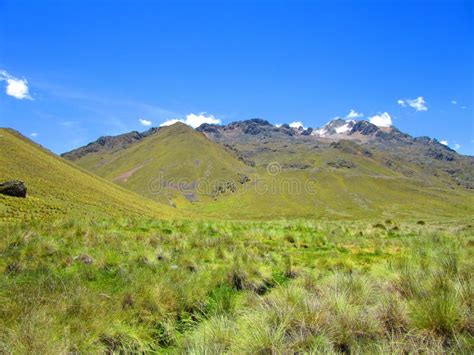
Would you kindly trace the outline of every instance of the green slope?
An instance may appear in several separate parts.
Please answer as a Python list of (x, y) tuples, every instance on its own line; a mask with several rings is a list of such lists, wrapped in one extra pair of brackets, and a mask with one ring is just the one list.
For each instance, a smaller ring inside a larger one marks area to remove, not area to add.
[(9, 129), (0, 129), (0, 181), (17, 179), (25, 182), (28, 189), (28, 198), (18, 198), (0, 195), (0, 219), (16, 219), (59, 217), (65, 215), (86, 217), (91, 216), (127, 216), (170, 217), (176, 213), (170, 207), (153, 202), (96, 176), (55, 155), (29, 140), (17, 132)]
[[(386, 151), (373, 150), (371, 155), (355, 152), (347, 152), (329, 147), (312, 148), (314, 144), (280, 142), (276, 140), (269, 140), (264, 151), (256, 152), (262, 142), (235, 144), (237, 149), (256, 163), (257, 175), (254, 180), (259, 179), (269, 186), (276, 186), (275, 192), (257, 193), (251, 188), (239, 194), (235, 194), (212, 204), (198, 207), (201, 212), (218, 216), (225, 213), (228, 217), (251, 218), (271, 218), (311, 216), (321, 218), (402, 218), (406, 219), (427, 218), (454, 218), (474, 215), (474, 195), (472, 190), (453, 184), (453, 180), (441, 168), (430, 174), (419, 166)], [(267, 174), (265, 166), (276, 162), (281, 166), (281, 172), (274, 177)], [(343, 161), (354, 164), (351, 168), (332, 168), (329, 163)], [(305, 188), (305, 184), (310, 178), (312, 182), (311, 192)], [(297, 182), (293, 188), (288, 188), (289, 182)], [(391, 161), (390, 167), (386, 161)]]
[[(350, 147), (336, 148), (310, 139), (304, 140), (257, 139), (253, 138), (234, 145), (235, 151), (208, 139), (202, 134), (182, 124), (174, 124), (124, 148), (103, 149), (80, 157), (73, 162), (109, 180), (143, 195), (201, 215), (215, 218), (244, 219), (290, 218), (303, 217), (328, 218), (457, 218), (474, 214), (474, 194), (464, 187), (453, 185), (452, 178), (441, 169), (431, 172), (409, 161), (403, 156), (390, 154), (387, 150), (372, 148), (369, 155), (362, 146), (347, 143)], [(213, 188), (224, 180), (230, 180), (236, 186), (235, 190), (223, 188), (223, 193), (215, 195)], [(266, 170), (269, 165), (277, 165), (277, 174), (271, 174)], [(209, 183), (208, 190), (197, 185), (197, 181)], [(239, 157), (253, 162), (254, 166), (245, 165)], [(243, 182), (239, 179), (245, 175), (251, 179)], [(341, 161), (351, 167), (338, 166)]]
[(144, 196), (179, 207), (190, 206), (191, 202), (202, 201), (211, 201), (216, 193), (219, 186), (229, 179), (237, 181), (241, 175), (254, 171), (235, 156), (220, 145), (211, 141), (202, 134), (183, 124), (178, 123), (171, 126), (162, 128), (156, 133), (125, 149), (106, 150), (89, 154), (73, 161), (78, 165), (119, 185), (137, 192)]

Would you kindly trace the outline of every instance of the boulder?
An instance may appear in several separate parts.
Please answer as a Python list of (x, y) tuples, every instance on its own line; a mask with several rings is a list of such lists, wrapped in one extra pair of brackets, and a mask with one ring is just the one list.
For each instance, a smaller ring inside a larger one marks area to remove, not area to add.
[(23, 181), (16, 180), (13, 180), (2, 183), (0, 183), (0, 194), (2, 194), (15, 197), (20, 197), (25, 198), (26, 196), (27, 190), (26, 186)]

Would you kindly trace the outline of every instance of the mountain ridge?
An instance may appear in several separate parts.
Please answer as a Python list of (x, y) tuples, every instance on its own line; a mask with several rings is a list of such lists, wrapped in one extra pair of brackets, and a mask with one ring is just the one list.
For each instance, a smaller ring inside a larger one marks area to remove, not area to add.
[[(286, 125), (278, 127), (261, 118), (234, 122), (224, 126), (206, 124), (194, 129), (181, 123), (149, 130), (136, 141), (120, 137), (112, 144), (102, 144), (98, 150), (84, 155), (67, 153), (63, 155), (82, 167), (111, 181), (147, 197), (174, 207), (216, 217), (241, 218), (274, 218), (306, 216), (355, 217), (394, 213), (403, 215), (432, 213), (437, 215), (463, 213), (470, 210), (466, 204), (474, 202), (471, 190), (474, 185), (474, 159), (460, 155), (431, 138), (421, 137), (414, 138), (394, 128), (379, 128), (366, 121), (356, 121), (346, 130), (324, 137), (313, 134), (311, 129)], [(300, 188), (313, 179), (317, 181), (315, 193), (289, 191), (265, 192), (258, 191), (258, 184), (271, 182), (284, 187), (292, 181)], [(150, 191), (150, 181), (154, 182), (158, 192)], [(202, 184), (211, 185), (206, 191), (199, 188)], [(338, 121), (334, 130), (344, 124)], [(446, 205), (446, 195), (452, 203)], [(161, 177), (159, 182), (154, 178)]]

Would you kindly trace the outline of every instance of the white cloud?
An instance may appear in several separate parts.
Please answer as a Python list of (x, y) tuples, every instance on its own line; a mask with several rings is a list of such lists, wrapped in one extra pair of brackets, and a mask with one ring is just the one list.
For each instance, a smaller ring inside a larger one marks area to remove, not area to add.
[(428, 109), (427, 105), (426, 107), (426, 102), (421, 96), (417, 98), (412, 100), (407, 100), (407, 103), (413, 108), (417, 111), (427, 111)]
[(170, 119), (164, 122), (160, 125), (160, 127), (164, 126), (168, 126), (173, 124), (177, 122), (181, 122), (190, 126), (194, 128), (198, 127), (202, 124), (204, 123), (213, 124), (220, 124), (221, 120), (214, 117), (214, 115), (210, 114), (206, 114), (206, 112), (201, 112), (203, 113), (197, 114), (191, 113), (187, 115), (185, 119)]
[(388, 112), (384, 112), (373, 116), (369, 117), (369, 121), (373, 124), (380, 127), (390, 127), (392, 124), (392, 119)]
[(19, 79), (11, 75), (4, 70), (0, 70), (0, 81), (4, 81), (7, 83), (6, 90), (6, 94), (13, 97), (17, 99), (25, 99), (34, 100), (29, 94), (28, 83), (26, 79)]
[(183, 122), (184, 124), (184, 121), (179, 119), (171, 119), (169, 120), (168, 120), (160, 124), (160, 127), (168, 126), (174, 124), (178, 122)]
[(451, 102), (453, 105), (457, 105), (457, 101), (455, 100), (451, 100)]
[(29, 135), (32, 137), (37, 137), (38, 135), (38, 133), (34, 132)]
[(281, 123), (277, 123), (276, 125), (275, 123), (275, 127), (279, 128), (283, 125)]
[(349, 113), (346, 117), (348, 119), (353, 119), (362, 117), (364, 115), (361, 113), (359, 113), (352, 109), (351, 109)]
[(139, 121), (141, 125), (146, 126), (151, 126), (152, 122), (152, 121), (144, 119), (138, 119), (138, 121)]
[(417, 111), (427, 111), (428, 109), (426, 102), (422, 96), (417, 97), (419, 98), (413, 99), (408, 99), (404, 100), (400, 99), (396, 102), (403, 107), (409, 106), (413, 108)]
[(291, 123), (288, 125), (292, 128), (296, 128), (303, 127), (304, 129), (303, 123), (300, 121), (295, 121)]
[(460, 145), (456, 143), (457, 144), (454, 144), (453, 148), (456, 150), (460, 149), (462, 147)]
[(187, 115), (186, 118), (185, 123), (189, 125), (194, 128), (198, 127), (199, 126), (204, 123), (213, 124), (220, 124), (221, 122), (220, 120), (215, 118), (214, 116), (210, 114), (208, 115), (204, 112), (197, 115), (192, 113)]
[(406, 107), (406, 102), (403, 100), (400, 99), (396, 102), (403, 107)]
[(446, 140), (442, 140), (438, 143), (444, 144), (442, 145), (448, 146), (448, 141)]

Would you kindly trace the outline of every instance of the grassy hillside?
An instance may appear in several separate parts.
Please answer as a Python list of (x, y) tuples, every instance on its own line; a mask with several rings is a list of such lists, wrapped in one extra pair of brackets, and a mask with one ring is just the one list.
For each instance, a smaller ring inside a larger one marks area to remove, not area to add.
[(433, 224), (421, 221), (410, 225), (387, 219), (370, 222), (275, 221), (269, 222), (176, 222), (136, 219), (87, 222), (75, 219), (42, 224), (0, 225), (0, 294), (0, 353), (49, 354), (72, 353), (270, 354), (317, 353), (331, 354), (350, 353), (472, 353), (474, 329), (473, 308), (473, 233), (472, 220)]
[[(288, 142), (273, 140), (267, 142), (235, 144), (237, 150), (256, 163), (256, 175), (251, 175), (252, 181), (243, 190), (208, 204), (195, 204), (195, 208), (206, 214), (217, 217), (221, 215), (251, 219), (256, 217), (263, 218), (305, 217), (354, 219), (379, 217), (412, 219), (421, 218), (455, 218), (474, 214), (474, 191), (454, 183), (451, 177), (441, 169), (428, 172), (419, 166), (386, 151), (373, 150), (369, 155), (354, 151), (325, 147), (314, 148), (305, 143), (297, 143), (288, 147)], [(276, 163), (280, 168), (280, 172), (275, 175), (268, 174), (267, 167)], [(259, 193), (254, 185), (258, 179), (262, 185), (269, 187), (267, 191)], [(305, 190), (306, 182), (311, 180), (311, 191)], [(340, 162), (348, 163), (350, 168), (339, 166)], [(294, 189), (287, 187), (296, 181)], [(267, 149), (259, 151), (262, 146)]]
[[(119, 185), (132, 190), (144, 196), (180, 207), (190, 205), (192, 201), (200, 199), (209, 200), (222, 181), (229, 179), (238, 180), (239, 175), (250, 169), (220, 145), (207, 139), (204, 135), (181, 123), (177, 123), (172, 126), (161, 128), (158, 132), (147, 137), (125, 149), (117, 149), (105, 150), (88, 154), (73, 162), (90, 171)], [(203, 193), (199, 193), (196, 189), (197, 180), (203, 181)], [(212, 186), (204, 187), (207, 182), (213, 182)]]
[(165, 217), (173, 215), (174, 211), (170, 207), (158, 204), (100, 178), (88, 172), (53, 154), (32, 142), (17, 132), (9, 129), (0, 129), (0, 182), (15, 179), (24, 181), (28, 189), (28, 195), (25, 199), (0, 195), (0, 219), (21, 219), (59, 217), (66, 215), (79, 217), (104, 216), (134, 216)]
[[(202, 134), (182, 124), (176, 124), (162, 129), (124, 148), (118, 146), (108, 150), (106, 146), (96, 152), (78, 156), (73, 162), (84, 168), (144, 196), (205, 216), (215, 218), (264, 219), (305, 217), (350, 219), (383, 217), (412, 219), (421, 218), (456, 218), (474, 214), (474, 193), (463, 186), (458, 186), (443, 168), (428, 169), (407, 159), (408, 154), (391, 154), (390, 150), (370, 148), (351, 142), (342, 142), (335, 146), (308, 137), (290, 138), (245, 136), (233, 143), (233, 149), (209, 140)], [(269, 166), (276, 166), (276, 172), (268, 171)]]

